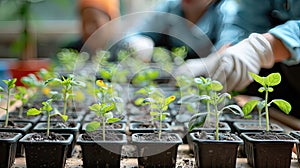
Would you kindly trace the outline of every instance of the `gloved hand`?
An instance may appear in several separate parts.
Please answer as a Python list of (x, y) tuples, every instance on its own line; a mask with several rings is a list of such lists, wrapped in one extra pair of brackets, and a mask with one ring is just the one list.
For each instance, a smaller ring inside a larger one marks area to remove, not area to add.
[(151, 60), (154, 47), (154, 43), (152, 39), (146, 36), (140, 35), (136, 35), (126, 40), (126, 49), (135, 51), (134, 52), (134, 56), (139, 59), (143, 61), (144, 62), (150, 62)]
[[(252, 80), (251, 76), (248, 73), (249, 71), (258, 74), (261, 68), (271, 68), (274, 64), (274, 59), (272, 49), (270, 44), (264, 36), (260, 34), (253, 33), (246, 39), (235, 45), (230, 47), (220, 54), (212, 54), (205, 58), (192, 61), (187, 61), (183, 67), (180, 67), (176, 75), (189, 73), (193, 72), (195, 76), (206, 76), (219, 81), (226, 87), (226, 91), (236, 90), (240, 90), (246, 87)], [(188, 69), (185, 68), (190, 68), (190, 72)]]

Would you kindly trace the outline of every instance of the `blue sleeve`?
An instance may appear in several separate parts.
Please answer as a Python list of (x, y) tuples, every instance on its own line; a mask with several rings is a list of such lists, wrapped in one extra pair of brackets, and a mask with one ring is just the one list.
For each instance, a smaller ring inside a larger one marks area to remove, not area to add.
[(300, 20), (292, 20), (294, 21), (289, 21), (282, 25), (280, 25), (270, 30), (269, 31), (269, 32), (281, 40), (286, 47), (290, 52), (292, 57), (287, 60), (285, 60), (282, 62), (288, 65), (294, 65), (300, 63)]
[(221, 10), (224, 16), (224, 26), (221, 32), (220, 39), (216, 46), (221, 46), (230, 43), (234, 44), (246, 38), (253, 32), (260, 33), (264, 33), (268, 31), (272, 26), (270, 15), (271, 10), (272, 6), (271, 2), (268, 0), (242, 0), (238, 1), (230, 0), (224, 3)]

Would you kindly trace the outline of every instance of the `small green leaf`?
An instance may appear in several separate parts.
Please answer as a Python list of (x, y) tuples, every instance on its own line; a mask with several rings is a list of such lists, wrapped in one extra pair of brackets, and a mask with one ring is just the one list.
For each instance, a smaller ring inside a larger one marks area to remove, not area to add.
[(247, 119), (251, 119), (252, 117), (252, 115), (248, 115), (246, 116), (245, 114), (244, 118)]
[(265, 80), (264, 77), (262, 77), (254, 73), (250, 72), (249, 73), (249, 74), (255, 81), (263, 86), (267, 85), (265, 84)]
[(242, 112), (243, 111), (245, 117), (249, 115), (257, 105), (259, 102), (259, 100), (252, 100), (248, 101), (242, 108)]
[(241, 108), (237, 105), (228, 105), (224, 107), (219, 111), (222, 112), (226, 109), (230, 110), (230, 111), (236, 115), (239, 115), (243, 117), (244, 115), (244, 114)]
[(275, 90), (271, 87), (268, 87), (268, 92), (273, 92)]
[(159, 112), (150, 112), (150, 115), (153, 116), (159, 115)]
[(228, 93), (222, 93), (218, 98), (217, 104), (218, 102), (218, 104), (224, 101), (226, 99), (224, 98), (228, 98), (231, 99), (231, 95)]
[(261, 93), (264, 92), (266, 89), (263, 87), (261, 87), (257, 90)]
[(41, 114), (41, 111), (35, 108), (32, 108), (27, 111), (27, 116), (33, 116)]
[(270, 102), (273, 103), (277, 105), (281, 110), (287, 114), (289, 114), (289, 112), (290, 112), (292, 108), (289, 102), (286, 101), (281, 99), (275, 99)]
[(211, 82), (211, 89), (215, 91), (221, 91), (223, 89), (223, 85), (219, 82), (214, 80)]
[(63, 83), (63, 81), (61, 79), (57, 78), (53, 78), (51, 79), (50, 79), (46, 81), (45, 80), (45, 85), (48, 85), (50, 83), (55, 85), (59, 85)]
[[(161, 121), (165, 120), (167, 115), (164, 113), (161, 115)], [(160, 120), (160, 119), (159, 118), (159, 120)]]
[(203, 84), (203, 80), (200, 78), (194, 78), (194, 82), (197, 84), (203, 85), (201, 84)]
[(165, 105), (168, 105), (176, 99), (176, 96), (168, 96), (170, 97), (166, 98), (165, 103)]
[(105, 107), (102, 109), (104, 112), (105, 113), (113, 110), (114, 108), (115, 110), (115, 104), (113, 103), (107, 106), (103, 106)]
[(265, 82), (267, 86), (274, 86), (278, 85), (281, 81), (281, 77), (280, 73), (272, 73), (265, 78)]
[(189, 130), (190, 131), (192, 131), (194, 128), (202, 126), (204, 124), (208, 113), (206, 112), (204, 113), (199, 113), (192, 116), (188, 124)]
[(108, 112), (104, 114), (104, 117), (108, 119), (113, 118), (113, 113), (112, 112)]
[(89, 107), (90, 110), (95, 112), (99, 112), (101, 108), (101, 105), (99, 104), (94, 104), (90, 106)]
[(96, 131), (100, 126), (101, 125), (100, 122), (94, 121), (90, 122), (88, 125), (87, 123), (86, 130), (88, 132)]
[(109, 123), (114, 123), (120, 121), (122, 119), (116, 118), (109, 118), (109, 120), (108, 118), (106, 122)]
[(0, 92), (4, 92), (4, 88), (0, 86)]
[(144, 100), (144, 98), (137, 98), (134, 102), (135, 105), (139, 106), (143, 104)]
[(69, 120), (68, 119), (68, 116), (66, 115), (59, 114), (61, 118), (65, 121)]
[(168, 110), (168, 107), (170, 106), (166, 105), (164, 107), (163, 105), (162, 111), (164, 111)]

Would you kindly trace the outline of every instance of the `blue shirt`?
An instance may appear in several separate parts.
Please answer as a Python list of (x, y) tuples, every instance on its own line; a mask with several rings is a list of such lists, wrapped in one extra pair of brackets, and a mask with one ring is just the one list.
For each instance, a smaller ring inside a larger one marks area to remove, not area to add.
[(278, 26), (270, 30), (269, 31), (269, 32), (281, 40), (285, 46), (290, 52), (291, 54), (291, 58), (287, 60), (281, 61), (284, 63), (288, 65), (292, 65), (300, 63), (300, 20), (292, 20), (294, 21), (289, 21), (284, 24)]
[[(231, 8), (236, 8), (236, 12), (235, 17), (231, 20), (225, 20), (225, 24), (224, 28), (221, 33), (221, 37), (220, 41), (216, 45), (217, 49), (224, 44), (229, 43), (236, 43), (249, 36), (252, 32), (261, 33), (266, 33), (272, 28), (276, 26), (284, 23), (289, 20), (293, 20), (300, 19), (300, 0), (241, 0), (235, 3), (235, 7), (232, 3), (236, 1), (231, 1), (232, 7), (225, 7), (227, 3), (224, 4), (224, 14), (226, 18), (227, 12), (233, 9)], [(271, 31), (274, 35), (278, 34), (283, 41), (287, 44), (294, 43), (288, 41), (293, 39), (286, 37), (281, 33), (279, 33), (280, 29), (284, 29), (286, 35), (287, 33), (287, 27), (278, 27), (280, 28)], [(289, 50), (293, 52), (291, 60), (287, 61), (283, 62), (289, 64), (295, 64), (299, 63), (300, 55), (293, 51), (295, 50)], [(299, 30), (299, 26), (295, 25), (293, 28), (295, 31), (295, 28)]]
[(164, 47), (170, 50), (175, 47), (179, 47), (184, 45), (188, 47), (189, 53), (187, 59), (192, 58), (197, 58), (206, 56), (212, 52), (214, 43), (219, 40), (219, 32), (223, 22), (222, 15), (219, 9), (221, 4), (219, 3), (211, 4), (205, 14), (199, 19), (195, 25), (189, 27), (184, 16), (183, 11), (181, 7), (181, 0), (170, 0), (160, 5), (155, 11), (157, 13), (149, 18), (145, 23), (138, 31), (152, 38), (156, 46)]

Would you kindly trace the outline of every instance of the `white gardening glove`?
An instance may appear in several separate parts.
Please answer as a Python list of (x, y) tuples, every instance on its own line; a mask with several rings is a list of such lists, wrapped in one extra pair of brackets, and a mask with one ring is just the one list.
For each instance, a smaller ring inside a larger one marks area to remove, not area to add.
[(242, 90), (252, 82), (252, 79), (248, 72), (252, 72), (258, 74), (261, 68), (271, 68), (274, 64), (274, 59), (272, 50), (271, 45), (267, 39), (263, 35), (255, 33), (252, 33), (248, 38), (233, 46), (224, 51), (221, 55), (221, 61), (219, 66), (213, 74), (212, 78), (218, 80), (224, 84), (226, 83), (227, 91), (236, 90)]
[(146, 36), (140, 35), (136, 35), (132, 37), (131, 36), (128, 40), (127, 38), (127, 49), (131, 49), (134, 50), (135, 53), (134, 53), (136, 57), (144, 62), (150, 62), (151, 60), (154, 47), (154, 43), (152, 39)]
[(212, 54), (204, 58), (192, 59), (187, 60), (185, 63), (176, 70), (175, 71), (175, 76), (182, 75), (193, 77), (202, 76), (207, 76), (207, 77), (212, 75), (211, 73), (216, 71), (216, 70), (218, 63), (216, 62), (220, 61), (220, 55), (218, 54)]
[[(199, 67), (193, 65), (192, 69), (193, 68), (197, 68), (197, 70), (192, 70), (197, 73), (196, 76), (206, 76), (219, 81), (226, 87), (226, 91), (237, 90), (245, 89), (244, 88), (251, 83), (252, 79), (248, 72), (252, 72), (258, 74), (261, 68), (271, 68), (274, 64), (274, 59), (272, 49), (270, 44), (264, 36), (256, 33), (252, 33), (248, 38), (233, 46), (227, 49), (219, 55), (215, 54), (210, 54), (207, 58), (199, 59)], [(187, 66), (189, 66), (189, 62), (187, 62)]]

